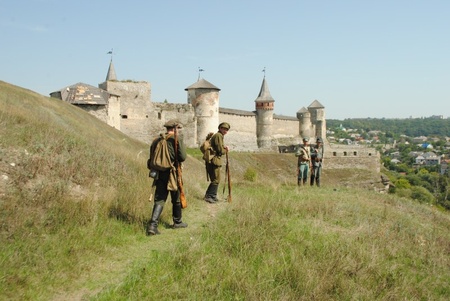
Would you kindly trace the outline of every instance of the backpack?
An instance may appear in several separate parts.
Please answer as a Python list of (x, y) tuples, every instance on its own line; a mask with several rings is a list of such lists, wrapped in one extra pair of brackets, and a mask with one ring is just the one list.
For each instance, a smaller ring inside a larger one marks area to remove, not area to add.
[(147, 162), (147, 168), (151, 170), (165, 171), (171, 169), (173, 166), (170, 157), (167, 139), (171, 136), (165, 138), (161, 133), (159, 138), (155, 138), (159, 140), (158, 141), (152, 153), (150, 147), (150, 157)]
[(203, 155), (203, 157), (202, 157), (204, 161), (210, 163), (213, 158), (215, 155), (215, 153), (211, 146), (211, 142), (210, 141), (212, 136), (211, 134), (213, 133), (209, 133), (204, 142), (201, 144), (200, 149)]

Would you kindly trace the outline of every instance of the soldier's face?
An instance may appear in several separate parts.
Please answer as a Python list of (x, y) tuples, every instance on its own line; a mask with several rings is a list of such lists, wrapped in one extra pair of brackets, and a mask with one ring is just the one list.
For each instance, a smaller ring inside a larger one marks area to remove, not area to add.
[(224, 135), (226, 135), (228, 131), (228, 129), (223, 127), (220, 127), (220, 132)]

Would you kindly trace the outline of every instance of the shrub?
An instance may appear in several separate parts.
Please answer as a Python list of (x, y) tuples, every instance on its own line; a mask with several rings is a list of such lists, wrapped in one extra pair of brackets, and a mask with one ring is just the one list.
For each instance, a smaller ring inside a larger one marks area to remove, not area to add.
[(398, 188), (397, 190), (396, 188), (396, 195), (401, 196), (399, 197), (411, 198), (411, 193), (412, 195), (411, 189), (402, 188)]
[(434, 203), (435, 199), (434, 197), (426, 188), (418, 186), (415, 186), (411, 188), (412, 193), (411, 194), (411, 198), (417, 200), (422, 203)]
[(243, 177), (245, 181), (246, 180), (251, 182), (255, 182), (257, 178), (257, 174), (255, 169), (249, 167), (245, 172)]
[(403, 188), (407, 189), (411, 188), (411, 184), (410, 183), (407, 179), (401, 178), (396, 181), (395, 185), (397, 189), (401, 189)]

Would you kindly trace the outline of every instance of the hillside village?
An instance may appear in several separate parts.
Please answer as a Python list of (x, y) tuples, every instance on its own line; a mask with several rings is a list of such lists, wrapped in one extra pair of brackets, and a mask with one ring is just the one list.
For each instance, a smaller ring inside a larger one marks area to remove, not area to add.
[(402, 134), (398, 134), (398, 140), (392, 137), (386, 137), (386, 133), (379, 130), (372, 130), (365, 132), (365, 130), (345, 128), (341, 125), (337, 130), (327, 129), (328, 140), (332, 143), (359, 146), (369, 145), (377, 147), (380, 151), (382, 157), (387, 158), (383, 162), (388, 165), (397, 165), (405, 164), (413, 168), (417, 169), (424, 166), (433, 167), (442, 175), (449, 173), (448, 165), (450, 162), (450, 137), (422, 136), (412, 137)]

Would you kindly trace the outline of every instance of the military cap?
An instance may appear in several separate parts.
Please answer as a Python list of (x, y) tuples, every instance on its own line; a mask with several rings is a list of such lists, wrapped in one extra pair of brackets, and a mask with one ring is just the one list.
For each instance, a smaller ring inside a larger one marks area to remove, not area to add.
[(322, 138), (318, 137), (316, 140), (316, 142), (318, 142), (323, 143), (323, 142)]
[(303, 137), (303, 139), (301, 140), (308, 142), (309, 141), (309, 137)]
[(177, 127), (178, 128), (182, 128), (182, 126), (180, 122), (178, 122), (180, 121), (176, 119), (172, 119), (168, 121), (164, 124), (164, 127), (169, 128), (173, 128)]
[(226, 122), (223, 122), (219, 124), (218, 129), (222, 128), (222, 127), (229, 130), (230, 128), (230, 124)]

